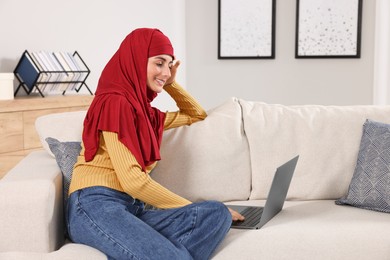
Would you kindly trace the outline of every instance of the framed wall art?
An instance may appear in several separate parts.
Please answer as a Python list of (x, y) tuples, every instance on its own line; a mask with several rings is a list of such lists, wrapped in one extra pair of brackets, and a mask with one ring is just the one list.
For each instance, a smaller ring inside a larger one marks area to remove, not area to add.
[(219, 0), (218, 17), (219, 17), (218, 26), (218, 59), (273, 59), (275, 55), (275, 0), (247, 0), (243, 1), (237, 0)]
[(360, 58), (361, 38), (362, 8), (362, 0), (297, 0), (296, 21), (296, 45), (295, 58)]

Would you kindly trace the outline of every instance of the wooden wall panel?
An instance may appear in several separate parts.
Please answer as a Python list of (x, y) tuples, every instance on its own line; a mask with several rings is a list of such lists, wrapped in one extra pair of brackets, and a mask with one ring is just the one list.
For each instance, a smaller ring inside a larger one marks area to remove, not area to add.
[(0, 116), (0, 153), (16, 151), (23, 149), (23, 119), (22, 112), (18, 112), (14, 113), (1, 113)]

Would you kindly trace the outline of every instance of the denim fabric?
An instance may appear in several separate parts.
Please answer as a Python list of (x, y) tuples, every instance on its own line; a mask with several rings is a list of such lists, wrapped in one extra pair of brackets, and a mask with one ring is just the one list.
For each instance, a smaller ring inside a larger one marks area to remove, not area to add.
[(143, 203), (124, 193), (103, 187), (90, 187), (72, 193), (69, 199), (68, 218), (67, 228), (72, 242), (86, 244), (103, 252), (111, 259), (209, 259), (212, 253), (225, 236), (231, 225), (231, 215), (224, 204), (214, 201), (208, 201), (191, 204), (182, 208), (163, 210), (146, 210)]

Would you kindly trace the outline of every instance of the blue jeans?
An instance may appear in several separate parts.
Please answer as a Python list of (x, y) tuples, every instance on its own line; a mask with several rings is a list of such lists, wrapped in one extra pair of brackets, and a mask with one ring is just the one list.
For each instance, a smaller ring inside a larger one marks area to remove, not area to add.
[(143, 203), (122, 192), (103, 187), (90, 187), (72, 193), (69, 199), (67, 225), (70, 238), (74, 242), (88, 245), (101, 251), (107, 255), (109, 259), (178, 259), (182, 260), (189, 259), (209, 259), (212, 253), (228, 232), (232, 221), (231, 215), (224, 204), (214, 201), (207, 201), (193, 204), (180, 208), (164, 210), (146, 210)]

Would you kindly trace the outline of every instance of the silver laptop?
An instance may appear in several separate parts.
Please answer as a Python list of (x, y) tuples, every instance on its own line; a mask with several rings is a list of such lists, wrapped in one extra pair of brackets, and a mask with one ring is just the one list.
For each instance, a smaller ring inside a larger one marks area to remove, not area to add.
[(264, 225), (282, 210), (287, 194), (291, 181), (293, 174), (295, 170), (299, 155), (277, 168), (276, 172), (273, 179), (266, 203), (264, 207), (245, 206), (235, 205), (228, 205), (229, 208), (235, 210), (241, 214), (245, 217), (245, 221), (238, 221), (232, 222), (232, 228), (247, 229), (260, 229)]

